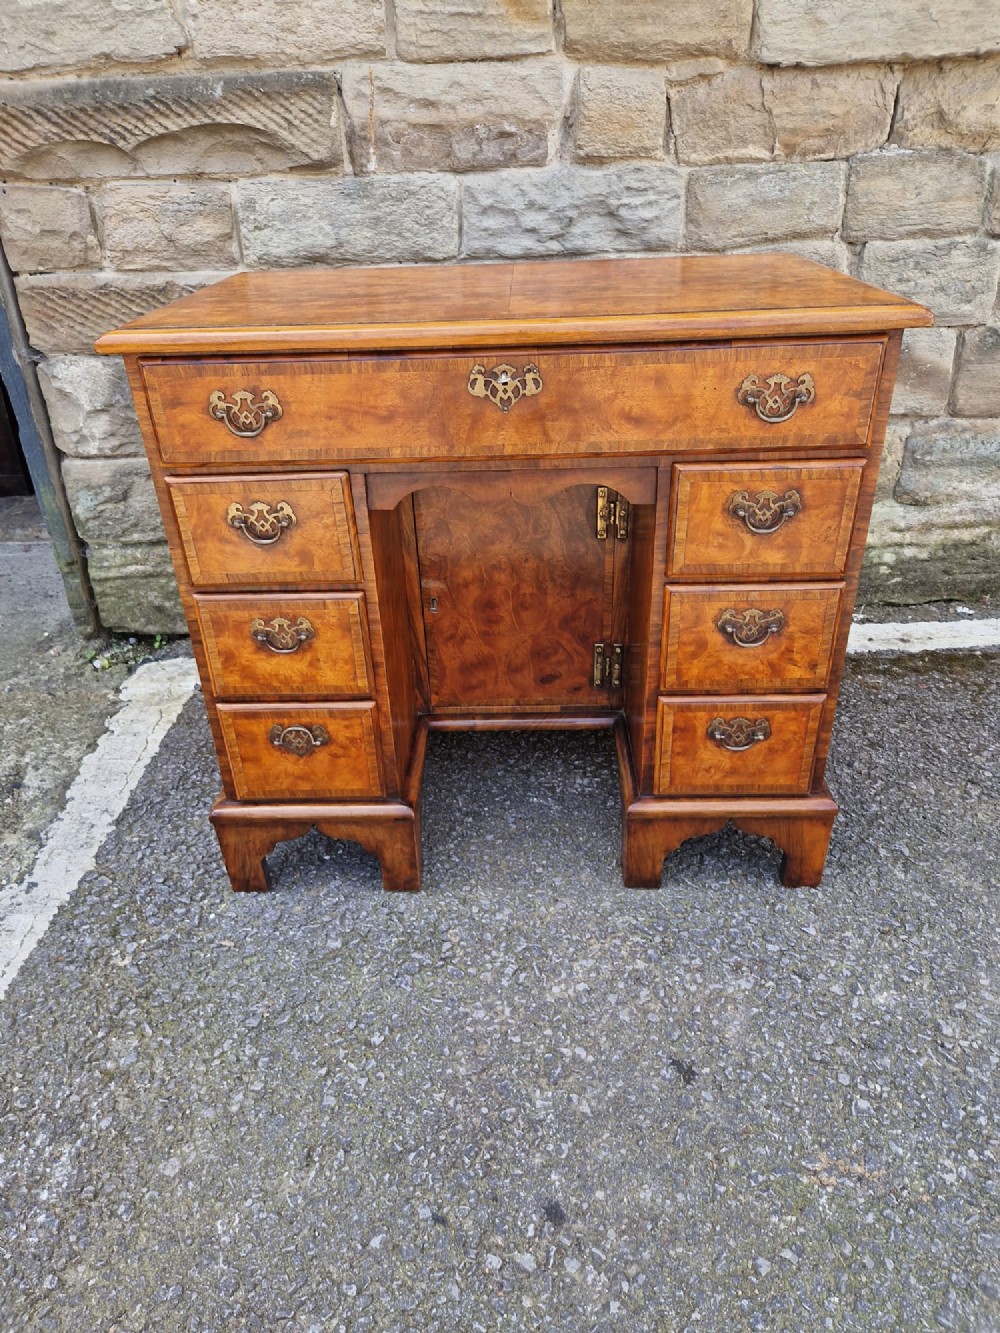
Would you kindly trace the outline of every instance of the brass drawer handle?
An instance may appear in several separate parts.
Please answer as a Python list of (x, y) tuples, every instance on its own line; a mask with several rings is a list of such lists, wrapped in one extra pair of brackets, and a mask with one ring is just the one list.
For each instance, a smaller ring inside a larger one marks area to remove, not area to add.
[(302, 645), (315, 637), (314, 627), (306, 617), (300, 617), (294, 624), (285, 617), (276, 617), (266, 624), (262, 618), (254, 618), (250, 623), (250, 637), (276, 654), (290, 654), (296, 652)]
[(320, 747), (329, 743), (329, 734), (323, 726), (317, 725), (310, 727), (295, 725), (284, 727), (276, 723), (270, 730), (268, 737), (270, 744), (296, 756), (303, 757)]
[(215, 390), (209, 395), (208, 408), (210, 416), (224, 423), (233, 435), (243, 438), (254, 438), (260, 435), (269, 423), (282, 417), (283, 410), (275, 393), (267, 389), (261, 393), (259, 401), (255, 402), (253, 392), (246, 390), (234, 391), (229, 401), (222, 390)]
[(731, 608), (725, 610), (716, 622), (717, 628), (738, 647), (756, 647), (761, 645), (771, 636), (781, 632), (785, 624), (784, 613), (779, 609), (765, 611), (755, 608), (749, 608), (741, 613)]
[(482, 364), (476, 363), (469, 372), (468, 391), (473, 397), (488, 399), (506, 413), (520, 398), (532, 396), (540, 392), (543, 386), (538, 366), (533, 363), (526, 364), (520, 376), (514, 366), (507, 363), (501, 363), (488, 372)]
[(255, 501), (250, 504), (248, 513), (238, 501), (229, 505), (226, 516), (228, 524), (241, 532), (249, 540), (257, 545), (269, 545), (277, 541), (284, 530), (296, 526), (298, 519), (288, 503), (282, 500), (273, 509), (266, 502)]
[(729, 751), (746, 751), (756, 744), (767, 740), (771, 734), (770, 726), (766, 718), (759, 718), (752, 722), (747, 717), (736, 717), (727, 721), (720, 716), (715, 718), (709, 723), (706, 734), (716, 744)]
[(812, 376), (808, 373), (802, 373), (795, 379), (779, 373), (765, 377), (757, 374), (746, 376), (737, 393), (738, 402), (742, 405), (753, 407), (759, 419), (767, 424), (775, 424), (788, 420), (795, 412), (800, 404), (809, 404), (815, 400), (815, 388)]
[(740, 491), (731, 496), (727, 506), (728, 514), (744, 522), (749, 531), (756, 534), (767, 534), (775, 531), (801, 511), (803, 501), (797, 490), (790, 489), (781, 497), (771, 490), (761, 490), (752, 500), (747, 490)]

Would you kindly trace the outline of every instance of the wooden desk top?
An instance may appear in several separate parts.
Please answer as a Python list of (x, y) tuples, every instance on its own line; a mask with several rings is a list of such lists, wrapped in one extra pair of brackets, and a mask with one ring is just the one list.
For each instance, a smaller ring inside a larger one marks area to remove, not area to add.
[(574, 260), (239, 273), (142, 317), (98, 340), (98, 352), (149, 355), (382, 351), (394, 349), (525, 346), (679, 341), (879, 332), (934, 323), (926, 308), (798, 256), (769, 253), (731, 256)]

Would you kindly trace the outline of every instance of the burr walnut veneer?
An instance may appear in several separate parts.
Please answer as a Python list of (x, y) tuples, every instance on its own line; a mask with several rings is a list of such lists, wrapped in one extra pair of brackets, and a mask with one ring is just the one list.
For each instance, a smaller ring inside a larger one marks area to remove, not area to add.
[(684, 840), (730, 822), (781, 847), (786, 885), (819, 883), (836, 806), (823, 783), (825, 761), (902, 330), (932, 322), (924, 308), (797, 257), (769, 256), (554, 262), (235, 275), (101, 338), (98, 350), (125, 356), (213, 728), (224, 790), (211, 815), (234, 889), (266, 889), (265, 857), (277, 842), (310, 829), (357, 841), (379, 857), (386, 888), (420, 886), (420, 790), (429, 728), (613, 728), (622, 791), (623, 877), (629, 886), (659, 885), (663, 858)]

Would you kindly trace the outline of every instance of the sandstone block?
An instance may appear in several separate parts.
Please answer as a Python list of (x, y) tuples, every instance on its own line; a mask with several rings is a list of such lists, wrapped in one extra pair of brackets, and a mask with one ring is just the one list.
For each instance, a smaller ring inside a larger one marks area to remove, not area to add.
[(881, 146), (889, 135), (897, 85), (897, 78), (891, 69), (880, 65), (858, 65), (822, 70), (819, 74), (803, 69), (767, 70), (762, 77), (764, 105), (772, 120), (776, 156), (792, 159), (841, 159)]
[(463, 213), (465, 252), (469, 257), (492, 258), (670, 250), (680, 244), (683, 188), (682, 174), (675, 168), (641, 163), (596, 169), (567, 165), (541, 171), (516, 170), (488, 173), (468, 178), (463, 185)]
[(10, 268), (15, 272), (43, 272), (100, 265), (101, 260), (100, 247), (91, 216), (89, 202), (84, 191), (70, 188), (8, 185), (0, 188), (0, 235)]
[(1000, 328), (995, 325), (966, 330), (962, 337), (953, 397), (953, 410), (961, 417), (988, 417), (1000, 414)]
[(957, 335), (955, 329), (945, 328), (907, 329), (904, 334), (891, 410), (895, 413), (925, 416), (940, 416), (946, 413), (951, 383)]
[(88, 549), (88, 570), (97, 601), (101, 622), (106, 629), (118, 632), (144, 634), (185, 634), (187, 630), (166, 543), (116, 545), (91, 545)]
[(850, 272), (852, 255), (847, 246), (840, 239), (807, 238), (794, 240), (785, 240), (773, 245), (759, 245), (738, 250), (735, 253), (770, 253), (793, 254), (845, 273)]
[(876, 490), (875, 503), (892, 499), (894, 489), (900, 473), (903, 451), (911, 426), (907, 420), (898, 418), (889, 418), (884, 441)]
[(277, 179), (241, 182), (237, 190), (244, 259), (249, 267), (281, 267), (359, 263), (415, 262), (453, 258), (458, 250), (458, 185), (447, 175), (421, 174), (406, 176), (362, 177), (333, 180)]
[(865, 247), (858, 274), (863, 280), (929, 305), (939, 324), (958, 325), (987, 322), (993, 309), (1000, 266), (1000, 244), (982, 237), (925, 241), (871, 241)]
[(409, 65), (398, 62), (344, 67), (342, 88), (349, 124), (349, 140), (356, 171), (458, 171), (545, 163), (553, 149), (562, 120), (568, 72), (560, 60), (543, 58), (521, 63), (479, 61), (465, 64)]
[(602, 161), (626, 157), (663, 157), (667, 120), (666, 90), (662, 74), (655, 70), (618, 66), (593, 66), (581, 69), (578, 80), (575, 125), (575, 154), (579, 160)]
[(688, 183), (687, 240), (689, 248), (715, 251), (771, 244), (796, 237), (833, 236), (840, 226), (845, 167), (842, 163), (821, 163), (759, 166), (709, 167), (691, 172)]
[(987, 165), (981, 158), (965, 154), (891, 151), (856, 157), (849, 164), (847, 200), (842, 233), (847, 241), (945, 235), (978, 230), (982, 215), (987, 183)]
[(100, 544), (163, 542), (164, 534), (146, 458), (81, 458), (65, 457), (62, 462), (63, 480), (77, 530), (84, 542)]
[(136, 455), (142, 454), (143, 445), (123, 364), (119, 359), (93, 356), (67, 356), (52, 358), (41, 362), (38, 368), (40, 382), (57, 446), (65, 454), (78, 458)]
[(906, 441), (900, 476), (895, 489), (896, 501), (910, 505), (936, 505), (961, 503), (967, 506), (970, 518), (1000, 517), (1000, 419), (967, 422), (949, 419), (916, 422)]
[(514, 5), (505, 0), (395, 0), (396, 47), (400, 57), (409, 61), (477, 60), (544, 53), (555, 49), (549, 0), (518, 0)]
[(1000, 9), (979, 0), (941, 0), (930, 4), (925, 0), (894, 0), (889, 6), (865, 0), (826, 0), (821, 4), (802, 5), (798, 0), (759, 0), (757, 11), (756, 52), (765, 64), (818, 66), (870, 60), (919, 60), (959, 54), (978, 54), (1000, 49)]
[(339, 167), (343, 160), (337, 84), (331, 74), (306, 71), (202, 76), (160, 76), (7, 83), (0, 88), (0, 175), (48, 180), (103, 177), (255, 174), (301, 166)]
[(18, 73), (35, 69), (75, 67), (106, 59), (122, 62), (151, 61), (168, 57), (185, 48), (188, 40), (169, 0), (79, 0), (69, 5), (62, 0), (23, 2), (4, 6), (0, 35), (0, 72)]
[(214, 0), (189, 7), (193, 52), (199, 58), (235, 57), (243, 61), (259, 59), (288, 66), (315, 64), (354, 56), (385, 55), (384, 7), (381, 0), (337, 0), (336, 4), (310, 3), (287, 4), (286, 0)]
[(186, 270), (232, 266), (238, 261), (229, 186), (219, 183), (175, 184), (143, 184), (122, 183), (106, 185), (101, 192), (101, 212), (106, 253), (110, 264), (121, 270), (177, 269)]
[[(944, 61), (937, 65), (920, 65), (905, 70), (900, 84), (899, 105), (893, 139), (903, 147), (953, 148), (975, 153), (1000, 151), (1000, 56), (970, 61)], [(988, 8), (995, 24), (1000, 25), (1000, 6), (986, 6), (979, 9), (984, 16)]]
[(986, 230), (993, 235), (1000, 235), (1000, 161), (994, 159), (991, 164), (991, 183), (987, 201), (985, 220)]
[(970, 600), (996, 591), (996, 570), (1000, 564), (1000, 526), (995, 515), (973, 518), (963, 504), (943, 504), (921, 508), (889, 502), (878, 503), (873, 510), (860, 586), (861, 600), (900, 605), (910, 605), (939, 600)]
[(593, 0), (562, 0), (566, 52), (575, 58), (600, 62), (636, 60), (645, 62), (673, 60), (693, 56), (742, 57), (748, 51), (753, 11), (752, 0), (617, 0), (615, 4), (597, 3)]
[(715, 78), (691, 82), (672, 89), (670, 95), (671, 124), (679, 162), (695, 165), (741, 161), (770, 161), (774, 146), (774, 130), (772, 118), (766, 109), (760, 75), (750, 68), (733, 68)]

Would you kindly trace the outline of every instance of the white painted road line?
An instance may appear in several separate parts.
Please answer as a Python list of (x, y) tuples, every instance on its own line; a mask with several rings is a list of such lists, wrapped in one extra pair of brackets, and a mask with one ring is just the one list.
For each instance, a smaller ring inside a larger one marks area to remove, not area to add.
[(82, 878), (93, 866), (96, 855), (143, 773), (198, 682), (194, 661), (184, 658), (152, 662), (139, 667), (121, 686), (122, 707), (110, 720), (95, 749), (85, 757), (67, 795), (66, 806), (47, 831), (43, 845), (30, 874), (22, 883), (0, 894), (0, 999), (61, 905), (70, 897)]
[(864, 653), (885, 651), (921, 653), (931, 651), (950, 651), (974, 649), (990, 649), (1000, 647), (1000, 617), (958, 621), (934, 622), (853, 624), (851, 628), (848, 645), (848, 653)]

